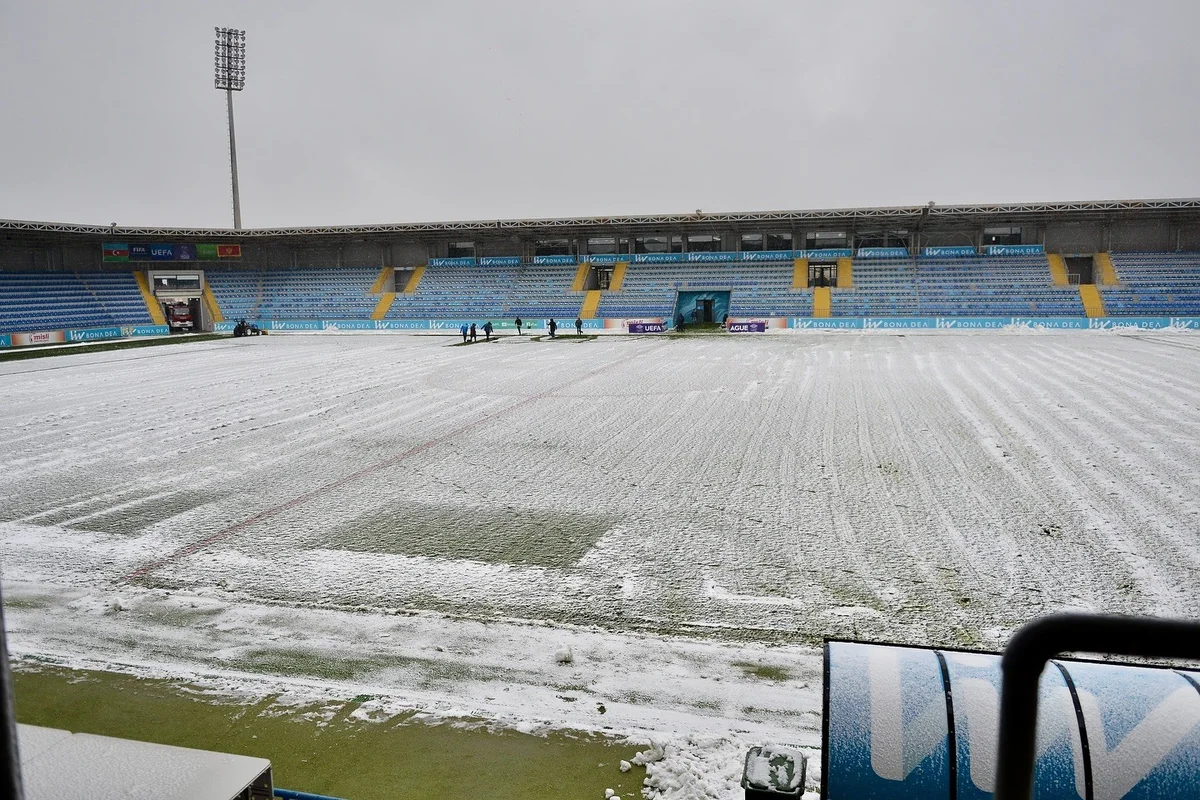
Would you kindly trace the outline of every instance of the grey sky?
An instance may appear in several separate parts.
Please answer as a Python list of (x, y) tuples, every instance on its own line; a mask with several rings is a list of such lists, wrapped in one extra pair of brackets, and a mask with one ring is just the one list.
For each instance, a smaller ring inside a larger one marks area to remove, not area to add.
[(759, 210), (901, 204), (1196, 196), (1200, 167), (1198, 98), (1200, 2), (989, 2), (623, 1), (397, 2), (84, 2), (0, 0), (0, 217), (122, 224), (231, 225), (224, 95), (211, 87), (213, 26), (247, 29), (247, 89), (235, 97), (243, 215), (246, 227), (705, 210)]

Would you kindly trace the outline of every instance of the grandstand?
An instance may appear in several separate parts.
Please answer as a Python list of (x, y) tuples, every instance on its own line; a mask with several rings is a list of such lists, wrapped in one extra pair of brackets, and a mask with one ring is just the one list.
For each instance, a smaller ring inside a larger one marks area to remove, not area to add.
[[(223, 245), (215, 262), (137, 262), (133, 255), (172, 247), (146, 243), (177, 240), (181, 257), (194, 258), (203, 241), (229, 240), (230, 230), (119, 228), (0, 220), (0, 333), (144, 326), (162, 322), (161, 301), (200, 299), (200, 290), (183, 295), (152, 280), (166, 270), (193, 270), (203, 285), (202, 329), (241, 318), (266, 323), (350, 323), (411, 328), (424, 321), (595, 317), (600, 321), (674, 317), (682, 293), (718, 292), (730, 318), (775, 320), (846, 319), (1025, 318), (1078, 320), (1107, 316), (1124, 320), (1200, 316), (1200, 200), (1149, 201), (902, 208), (581, 219), (406, 224), (240, 231), (238, 244)], [(817, 246), (834, 240), (844, 250), (762, 250), (763, 242)]]

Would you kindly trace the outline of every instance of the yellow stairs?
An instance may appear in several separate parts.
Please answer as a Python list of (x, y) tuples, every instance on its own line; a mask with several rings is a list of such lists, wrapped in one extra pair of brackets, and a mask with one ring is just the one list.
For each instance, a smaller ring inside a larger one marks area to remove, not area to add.
[(202, 292), (202, 300), (207, 307), (214, 323), (224, 322), (225, 318), (211, 289), (206, 280)]
[(151, 291), (148, 282), (145, 271), (135, 271), (133, 274), (139, 290), (146, 305), (151, 320), (157, 325), (165, 325), (166, 321), (161, 306)]
[(591, 266), (590, 262), (585, 261), (579, 265), (578, 269), (571, 287), (570, 291), (584, 291)]
[(396, 296), (396, 292), (383, 292), (381, 297), (371, 315), (371, 320), (380, 320), (384, 319), (394, 301)]
[(623, 283), (628, 266), (628, 262), (618, 261), (616, 263), (610, 280), (609, 291), (619, 291)]
[(844, 289), (853, 288), (852, 258), (837, 258), (837, 288)]
[(425, 264), (416, 267), (409, 279), (403, 290), (404, 295), (411, 295), (415, 293), (426, 268)]
[(813, 291), (813, 317), (818, 318), (827, 318), (831, 316), (831, 289), (828, 287), (816, 287)]
[(383, 292), (386, 286), (389, 275), (392, 272), (393, 268), (384, 266), (381, 270), (375, 282), (370, 289), (370, 294), (379, 294)]
[(1070, 285), (1068, 274), (1063, 256), (1059, 254), (1049, 254), (1048, 257), (1049, 266), (1054, 286), (1065, 287)]
[(1079, 284), (1079, 293), (1087, 318), (1096, 318), (1105, 317), (1106, 315), (1102, 299), (1095, 284)]
[(1108, 252), (1094, 254), (1093, 261), (1095, 276), (1097, 283), (1107, 286), (1115, 286), (1119, 284), (1119, 278), (1109, 253)]
[(589, 290), (586, 294), (580, 313), (580, 318), (585, 319), (591, 319), (595, 318), (597, 310), (602, 294), (600, 290)]
[(808, 281), (809, 261), (805, 258), (794, 259), (794, 266), (793, 279), (791, 289), (804, 289), (808, 288)]

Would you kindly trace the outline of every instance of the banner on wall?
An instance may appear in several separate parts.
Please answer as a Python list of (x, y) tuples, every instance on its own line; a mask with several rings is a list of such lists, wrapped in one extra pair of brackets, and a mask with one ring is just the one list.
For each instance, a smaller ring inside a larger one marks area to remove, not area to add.
[(217, 245), (213, 244), (197, 244), (196, 247), (197, 256), (199, 260), (217, 260)]
[(654, 320), (626, 320), (626, 328), (629, 334), (640, 334), (663, 333), (668, 332), (668, 325), (663, 319), (656, 319)]
[(518, 266), (522, 263), (520, 256), (494, 256), (492, 257), (483, 257), (478, 260), (479, 266)]
[(240, 244), (147, 243), (130, 243), (108, 242), (102, 245), (102, 262), (176, 261), (215, 260), (242, 257)]
[(473, 257), (456, 257), (454, 258), (429, 258), (427, 264), (434, 267), (447, 266), (474, 266), (477, 260)]
[(742, 321), (729, 320), (726, 324), (726, 329), (731, 333), (761, 333), (767, 331), (768, 323), (766, 320), (740, 320)]
[(126, 243), (109, 242), (102, 244), (103, 261), (108, 262), (124, 262), (130, 260), (130, 246)]
[(750, 262), (781, 262), (794, 260), (794, 251), (788, 250), (780, 251), (747, 251), (739, 254), (740, 260)]
[(216, 244), (218, 259), (231, 258), (241, 258), (241, 244)]
[(922, 248), (921, 253), (922, 257), (938, 258), (973, 257), (977, 255), (976, 247), (967, 245), (969, 246), (944, 246), (926, 247)]
[(577, 257), (569, 255), (544, 255), (533, 257), (532, 262), (535, 265), (557, 266), (566, 265), (575, 265), (577, 262)]
[(905, 258), (909, 257), (909, 252), (907, 248), (903, 247), (865, 247), (857, 249), (857, 258)]
[(65, 341), (65, 332), (61, 330), (56, 331), (45, 331), (22, 333), (15, 333), (11, 334), (10, 342), (12, 346), (23, 346), (61, 343)]
[(1041, 255), (1045, 253), (1044, 245), (1038, 244), (1023, 244), (1021, 245), (990, 245), (985, 248), (986, 255), (993, 256)]

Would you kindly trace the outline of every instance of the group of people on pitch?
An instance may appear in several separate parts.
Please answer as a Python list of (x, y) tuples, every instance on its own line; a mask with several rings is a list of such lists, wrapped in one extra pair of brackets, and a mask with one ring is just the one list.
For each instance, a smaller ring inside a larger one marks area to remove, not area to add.
[[(463, 339), (463, 343), (477, 342), (477, 328), (474, 322), (469, 324), (463, 323), (460, 327), (460, 333)], [(549, 338), (556, 338), (556, 334), (559, 327), (556, 321), (552, 318), (548, 320), (547, 328), (549, 332)], [(486, 341), (490, 341), (494, 328), (491, 322), (487, 321), (482, 326)], [(583, 323), (582, 318), (578, 317), (573, 321), (578, 335), (582, 335)], [(519, 335), (523, 335), (522, 331), (523, 321), (520, 317), (516, 317), (514, 323)]]

